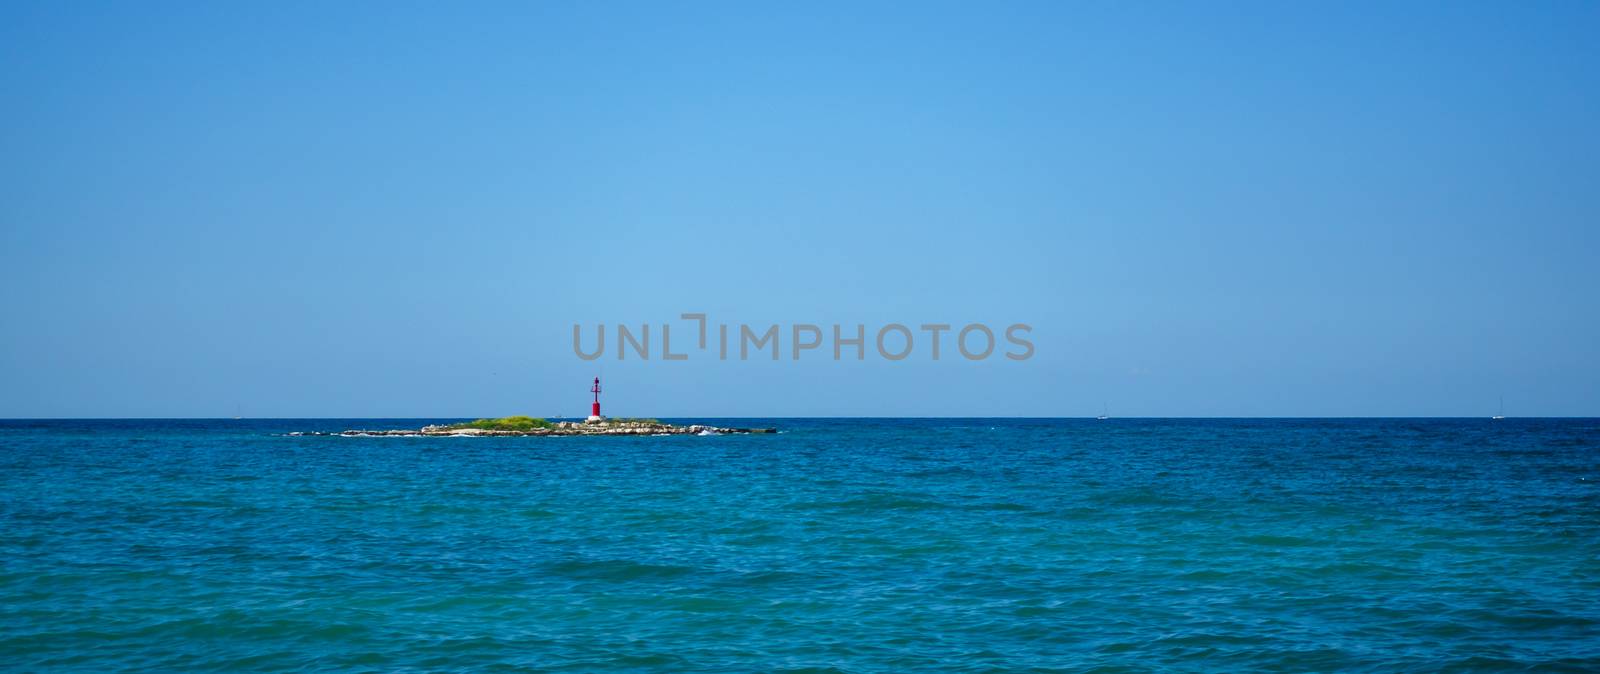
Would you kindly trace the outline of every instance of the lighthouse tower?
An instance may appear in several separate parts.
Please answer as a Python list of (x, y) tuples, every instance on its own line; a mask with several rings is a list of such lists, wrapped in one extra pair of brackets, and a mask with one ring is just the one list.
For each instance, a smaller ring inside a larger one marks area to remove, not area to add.
[(598, 422), (603, 420), (598, 399), (601, 389), (600, 380), (596, 376), (591, 391), (594, 395), (594, 399), (591, 410), (591, 415), (587, 418), (586, 422)]

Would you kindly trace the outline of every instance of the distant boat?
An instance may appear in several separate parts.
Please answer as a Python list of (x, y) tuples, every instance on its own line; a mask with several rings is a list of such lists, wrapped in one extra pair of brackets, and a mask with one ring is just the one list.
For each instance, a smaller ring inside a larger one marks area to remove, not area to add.
[(1108, 412), (1108, 404), (1103, 405), (1103, 410), (1102, 414), (1097, 417), (1097, 420), (1105, 420), (1109, 419)]
[(1504, 412), (1504, 405), (1503, 396), (1501, 396), (1499, 402), (1499, 413), (1496, 415), (1491, 417), (1491, 420), (1501, 420), (1505, 419)]

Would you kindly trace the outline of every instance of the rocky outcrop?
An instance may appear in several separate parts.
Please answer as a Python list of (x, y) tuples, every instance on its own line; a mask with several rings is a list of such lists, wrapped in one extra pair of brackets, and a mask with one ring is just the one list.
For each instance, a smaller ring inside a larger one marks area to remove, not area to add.
[(417, 430), (349, 430), (338, 433), (307, 433), (303, 435), (337, 435), (357, 437), (382, 436), (473, 437), (577, 436), (640, 436), (750, 434), (776, 433), (774, 428), (733, 428), (704, 425), (679, 426), (665, 423), (628, 421), (572, 422), (556, 422), (551, 427), (526, 430), (490, 430), (471, 428), (459, 428), (443, 425), (430, 425)]

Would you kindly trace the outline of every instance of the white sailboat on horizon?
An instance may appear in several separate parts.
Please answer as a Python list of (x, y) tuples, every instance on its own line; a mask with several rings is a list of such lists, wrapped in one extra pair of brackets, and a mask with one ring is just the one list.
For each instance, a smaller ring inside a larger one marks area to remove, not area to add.
[(1496, 415), (1491, 417), (1491, 420), (1501, 420), (1505, 419), (1504, 412), (1504, 403), (1503, 396), (1500, 396), (1499, 403), (1499, 413)]

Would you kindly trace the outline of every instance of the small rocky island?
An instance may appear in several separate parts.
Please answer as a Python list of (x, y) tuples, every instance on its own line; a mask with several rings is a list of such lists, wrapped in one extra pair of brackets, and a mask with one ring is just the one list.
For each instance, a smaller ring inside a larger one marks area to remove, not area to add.
[(495, 419), (479, 419), (475, 421), (444, 425), (429, 425), (417, 430), (348, 430), (338, 433), (304, 433), (304, 435), (336, 435), (356, 437), (383, 436), (428, 436), (443, 437), (508, 436), (513, 437), (534, 436), (689, 435), (753, 434), (776, 433), (774, 428), (734, 428), (700, 425), (679, 426), (665, 423), (655, 419), (630, 419), (592, 418), (586, 421), (554, 421), (524, 416), (515, 416)]

